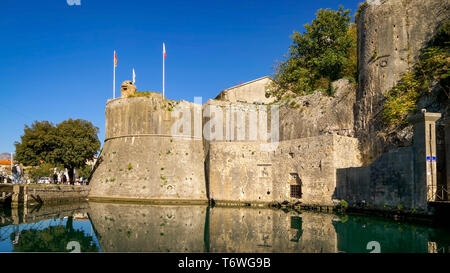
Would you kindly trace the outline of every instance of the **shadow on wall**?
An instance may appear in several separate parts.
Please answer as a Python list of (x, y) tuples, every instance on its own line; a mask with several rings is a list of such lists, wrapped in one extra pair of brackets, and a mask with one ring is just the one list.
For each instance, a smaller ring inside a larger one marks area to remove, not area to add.
[(357, 207), (369, 207), (381, 209), (390, 207), (419, 208), (427, 204), (418, 204), (415, 202), (414, 175), (415, 170), (414, 168), (413, 147), (406, 147), (390, 151), (382, 155), (369, 166), (352, 168), (336, 169), (336, 187), (333, 196), (336, 199), (346, 200), (350, 206)]

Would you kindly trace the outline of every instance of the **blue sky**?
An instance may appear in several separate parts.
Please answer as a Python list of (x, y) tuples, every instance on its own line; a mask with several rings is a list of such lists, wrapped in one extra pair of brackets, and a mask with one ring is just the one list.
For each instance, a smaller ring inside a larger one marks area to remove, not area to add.
[(354, 13), (362, 0), (268, 1), (220, 0), (198, 1), (100, 0), (81, 0), (81, 6), (69, 6), (66, 0), (1, 0), (0, 5), (0, 57), (0, 152), (14, 152), (14, 141), (19, 141), (25, 124), (30, 124), (35, 120), (47, 120), (54, 123), (58, 123), (69, 118), (87, 119), (100, 128), (99, 139), (104, 140), (104, 111), (106, 100), (112, 98), (113, 50), (117, 50), (118, 64), (116, 72), (116, 94), (120, 94), (120, 82), (131, 79), (133, 66), (136, 72), (136, 84), (139, 91), (162, 91), (162, 43), (166, 42), (166, 95), (169, 99), (193, 101), (194, 96), (200, 96), (206, 101), (228, 87), (273, 73), (273, 66), (287, 51), (291, 41), (289, 37), (294, 29), (303, 32), (303, 25), (312, 21), (317, 10), (321, 8), (337, 9), (340, 4)]

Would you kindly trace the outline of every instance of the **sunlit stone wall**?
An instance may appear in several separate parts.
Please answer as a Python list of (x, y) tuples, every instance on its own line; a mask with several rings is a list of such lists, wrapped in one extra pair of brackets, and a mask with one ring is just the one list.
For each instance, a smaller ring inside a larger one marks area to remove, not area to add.
[(175, 107), (183, 107), (189, 111), (193, 117), (196, 110), (201, 111), (201, 107), (197, 107), (193, 104), (185, 101), (179, 102), (164, 100), (156, 94), (148, 97), (121, 98), (108, 101), (106, 108), (106, 136), (105, 143), (91, 180), (91, 189), (89, 197), (113, 198), (171, 200), (194, 200), (207, 201), (204, 171), (204, 155), (201, 137), (195, 137), (193, 128), (187, 133), (176, 131), (172, 133), (172, 128), (178, 117), (172, 115)]
[[(288, 201), (293, 202), (299, 201), (306, 204), (333, 205), (336, 183), (336, 169), (340, 168), (360, 165), (357, 147), (357, 139), (335, 135), (324, 135), (317, 137), (312, 137), (280, 142), (277, 148), (273, 151), (265, 151), (259, 142), (210, 142), (209, 171), (210, 197), (216, 201), (225, 202), (229, 201), (252, 202)], [(291, 197), (291, 185), (301, 185), (301, 198)]]

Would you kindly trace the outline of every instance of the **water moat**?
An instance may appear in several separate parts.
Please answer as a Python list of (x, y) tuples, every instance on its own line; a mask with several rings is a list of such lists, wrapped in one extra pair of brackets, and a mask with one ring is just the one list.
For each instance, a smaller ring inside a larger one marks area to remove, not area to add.
[(210, 207), (202, 205), (159, 205), (103, 203), (90, 202), (79, 204), (70, 204), (54, 207), (36, 207), (23, 210), (0, 209), (0, 252), (63, 252), (76, 251), (78, 244), (80, 252), (218, 252), (225, 253), (248, 252), (337, 253), (366, 253), (377, 251), (384, 253), (450, 253), (450, 232), (449, 228), (402, 222), (374, 217), (338, 214), (263, 208)]

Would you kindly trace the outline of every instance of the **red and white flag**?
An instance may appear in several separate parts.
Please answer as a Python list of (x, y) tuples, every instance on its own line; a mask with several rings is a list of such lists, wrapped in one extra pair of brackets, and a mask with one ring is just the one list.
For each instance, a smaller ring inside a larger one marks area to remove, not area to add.
[(163, 43), (163, 57), (166, 58), (167, 57), (165, 47), (165, 43)]

